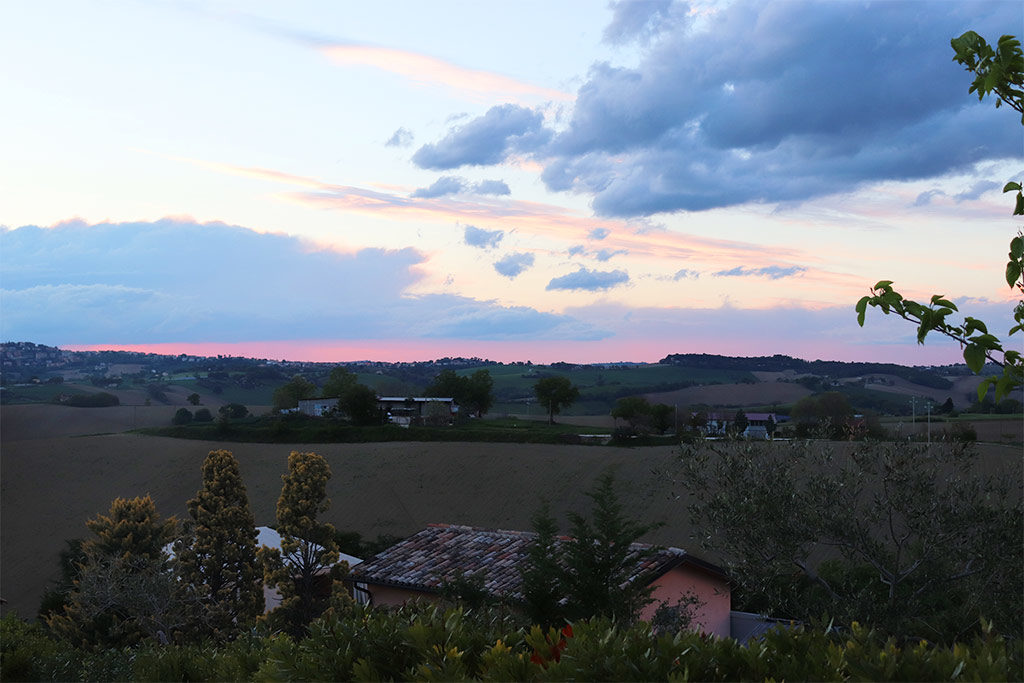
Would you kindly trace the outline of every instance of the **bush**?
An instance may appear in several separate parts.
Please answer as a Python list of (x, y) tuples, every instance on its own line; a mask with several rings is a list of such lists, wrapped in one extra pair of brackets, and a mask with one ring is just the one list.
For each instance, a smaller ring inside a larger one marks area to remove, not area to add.
[(205, 408), (198, 408), (193, 417), (194, 422), (213, 422), (213, 417), (209, 409)]
[(241, 419), (247, 416), (249, 413), (248, 409), (244, 405), (237, 403), (229, 403), (219, 408), (219, 415), (228, 419)]
[(90, 394), (75, 394), (62, 401), (55, 399), (56, 402), (61, 402), (65, 405), (76, 407), (108, 407), (121, 405), (118, 397), (107, 392), (98, 392)]
[(172, 424), (177, 425), (185, 425), (190, 423), (193, 419), (193, 414), (187, 408), (179, 408), (172, 419)]

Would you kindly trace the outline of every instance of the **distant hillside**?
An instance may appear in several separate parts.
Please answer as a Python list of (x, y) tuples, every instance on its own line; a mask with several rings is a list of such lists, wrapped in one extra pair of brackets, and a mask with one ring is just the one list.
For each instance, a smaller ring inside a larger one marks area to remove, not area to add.
[(895, 364), (833, 361), (808, 361), (783, 355), (756, 357), (734, 357), (704, 354), (671, 354), (658, 362), (666, 365), (723, 370), (736, 370), (768, 372), (780, 372), (791, 371), (816, 375), (837, 379), (876, 374), (894, 375), (915, 384), (936, 389), (951, 389), (954, 383), (934, 369), (910, 367)]

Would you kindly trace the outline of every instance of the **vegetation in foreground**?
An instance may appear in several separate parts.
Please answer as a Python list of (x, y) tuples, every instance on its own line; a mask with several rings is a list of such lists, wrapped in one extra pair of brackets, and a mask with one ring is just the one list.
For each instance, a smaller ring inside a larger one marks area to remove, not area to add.
[(357, 607), (316, 620), (303, 640), (259, 627), (227, 643), (208, 641), (187, 645), (150, 645), (90, 652), (53, 639), (43, 628), (8, 615), (0, 623), (0, 670), (3, 680), (105, 681), (114, 680), (158, 681), (451, 680), (559, 681), (563, 680), (678, 681), (791, 680), (878, 681), (895, 680), (1020, 680), (1022, 673), (1021, 642), (1009, 642), (987, 630), (970, 642), (947, 646), (922, 642), (904, 643), (855, 624), (849, 630), (798, 626), (780, 627), (745, 645), (689, 632), (655, 633), (647, 623), (625, 626), (603, 619), (582, 620), (560, 629), (523, 624), (506, 612), (489, 608), (470, 610), (444, 605), (414, 604), (394, 610)]

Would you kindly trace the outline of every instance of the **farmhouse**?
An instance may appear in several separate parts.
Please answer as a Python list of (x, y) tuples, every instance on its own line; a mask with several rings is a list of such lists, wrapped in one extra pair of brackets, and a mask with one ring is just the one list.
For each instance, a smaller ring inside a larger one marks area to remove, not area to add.
[[(366, 591), (365, 599), (372, 605), (398, 605), (414, 598), (436, 599), (443, 583), (464, 575), (480, 575), (484, 581), (484, 588), (492, 595), (516, 601), (522, 600), (521, 569), (527, 560), (529, 548), (537, 534), (529, 532), (481, 529), (467, 526), (433, 524), (354, 568), (348, 578), (350, 582), (361, 584), (354, 592)], [(653, 549), (647, 544), (632, 544), (638, 558), (629, 580), (652, 585), (654, 602), (644, 608), (640, 617), (650, 621), (659, 603), (675, 604), (677, 600), (692, 593), (699, 601), (693, 620), (703, 632), (721, 636), (732, 635), (730, 584), (723, 570), (678, 548), (659, 548), (651, 556), (641, 557), (639, 553)]]
[[(458, 412), (458, 406), (452, 397), (378, 397), (376, 406), (387, 422), (407, 427), (413, 424), (421, 424), (426, 421), (447, 424)], [(338, 406), (339, 397), (325, 397), (327, 398), (299, 399), (297, 412), (314, 417), (324, 417), (332, 414)]]

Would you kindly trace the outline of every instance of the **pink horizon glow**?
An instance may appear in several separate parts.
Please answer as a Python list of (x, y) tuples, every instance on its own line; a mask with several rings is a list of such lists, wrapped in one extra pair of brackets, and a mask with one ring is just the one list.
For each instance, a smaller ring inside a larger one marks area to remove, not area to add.
[(700, 353), (728, 356), (750, 357), (780, 354), (807, 360), (837, 360), (849, 362), (872, 362), (908, 365), (944, 365), (964, 362), (961, 353), (957, 347), (938, 345), (879, 344), (856, 347), (842, 345), (826, 346), (819, 342), (791, 343), (786, 349), (772, 345), (752, 350), (746, 341), (721, 340), (711, 344), (705, 340), (672, 341), (656, 340), (546, 341), (531, 342), (513, 341), (483, 341), (438, 339), (422, 341), (390, 340), (323, 341), (318, 340), (154, 343), (150, 344), (113, 344), (65, 345), (60, 348), (75, 351), (127, 351), (165, 355), (185, 355), (211, 357), (219, 355), (274, 360), (335, 363), (362, 361), (397, 362), (421, 362), (447, 357), (480, 358), (503, 363), (526, 361), (542, 365), (558, 362), (589, 364), (627, 362), (654, 363), (671, 354)]

